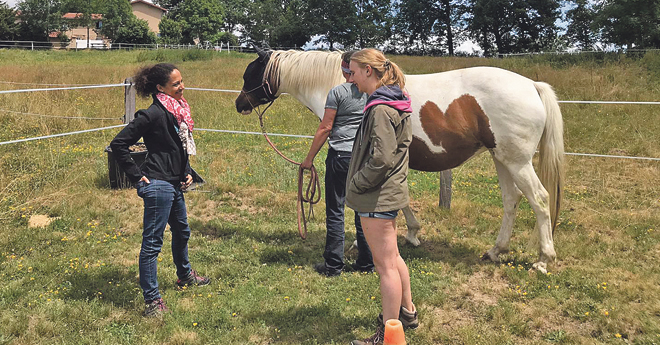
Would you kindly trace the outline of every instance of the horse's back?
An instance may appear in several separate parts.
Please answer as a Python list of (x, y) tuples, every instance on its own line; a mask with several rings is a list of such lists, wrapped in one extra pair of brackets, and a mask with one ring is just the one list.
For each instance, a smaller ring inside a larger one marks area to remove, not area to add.
[[(418, 75), (406, 75), (406, 88), (412, 96), (416, 95), (421, 100), (429, 100), (450, 102), (466, 94), (473, 96), (477, 99), (486, 99), (497, 98), (501, 101), (505, 101), (513, 94), (527, 97), (536, 94), (533, 81), (514, 72), (494, 67), (473, 67), (460, 69), (437, 73)], [(442, 104), (437, 104), (442, 108)]]
[(425, 143), (428, 150), (439, 153), (449, 149), (450, 133), (461, 140), (460, 145), (465, 148), (461, 161), (481, 151), (475, 149), (472, 153), (472, 147), (488, 148), (497, 156), (504, 151), (510, 152), (515, 151), (531, 158), (543, 132), (546, 115), (542, 102), (532, 80), (510, 71), (492, 67), (474, 67), (431, 74), (406, 76), (406, 88), (411, 97), (413, 110), (413, 135), (420, 141)]

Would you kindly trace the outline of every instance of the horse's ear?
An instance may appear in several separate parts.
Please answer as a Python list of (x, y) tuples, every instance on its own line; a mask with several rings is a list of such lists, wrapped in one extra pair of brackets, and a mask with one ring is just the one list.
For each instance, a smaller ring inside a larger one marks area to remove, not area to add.
[(260, 59), (267, 57), (268, 53), (267, 51), (262, 49), (255, 45), (254, 48), (256, 51)]

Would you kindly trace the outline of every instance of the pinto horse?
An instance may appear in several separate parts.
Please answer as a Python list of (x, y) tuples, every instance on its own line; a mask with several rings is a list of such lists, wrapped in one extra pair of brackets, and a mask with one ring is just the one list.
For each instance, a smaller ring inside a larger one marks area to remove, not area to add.
[[(515, 216), (521, 198), (524, 194), (535, 213), (539, 247), (539, 257), (532, 267), (545, 273), (548, 263), (554, 262), (556, 255), (553, 242), (553, 235), (560, 208), (563, 186), (563, 160), (564, 152), (562, 115), (555, 94), (550, 85), (542, 82), (536, 82), (510, 71), (489, 67), (474, 67), (438, 73), (421, 75), (406, 75), (406, 90), (410, 96), (414, 111), (412, 115), (413, 139), (409, 149), (409, 168), (423, 171), (436, 172), (454, 168), (483, 151), (489, 151), (494, 161), (502, 194), (504, 212), (500, 231), (494, 246), (483, 255), (482, 259), (497, 262), (499, 254), (508, 251)], [(258, 50), (258, 58), (248, 65), (243, 77), (244, 83), (242, 91), (235, 102), (237, 111), (247, 115), (257, 106), (272, 102), (283, 93), (289, 93), (322, 119), (326, 97), (331, 88), (343, 82), (340, 68), (341, 56), (339, 52), (266, 51)], [(407, 240), (416, 245), (420, 244), (416, 234), (420, 227), (411, 210), (407, 207), (404, 211), (408, 227)], [(540, 179), (533, 168), (532, 159), (538, 147)]]

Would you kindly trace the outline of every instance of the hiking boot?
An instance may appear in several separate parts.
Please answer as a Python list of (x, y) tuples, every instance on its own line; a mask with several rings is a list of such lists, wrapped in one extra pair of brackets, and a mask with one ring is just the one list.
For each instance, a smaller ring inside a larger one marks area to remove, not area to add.
[[(413, 312), (408, 311), (405, 307), (401, 306), (399, 313), (399, 320), (402, 324), (404, 329), (414, 329), (418, 327), (419, 323), (417, 315), (417, 309)], [(380, 325), (384, 323), (383, 319), (383, 315), (384, 314), (380, 313), (377, 320)]]
[(369, 338), (362, 340), (353, 340), (350, 345), (383, 345), (385, 329), (385, 327), (383, 323), (379, 323), (379, 325), (377, 329), (375, 334)]
[(314, 265), (314, 268), (317, 273), (324, 275), (327, 277), (331, 277), (338, 276), (340, 275), (342, 271), (340, 270), (332, 270), (328, 268), (325, 264), (325, 262), (321, 262)]
[(193, 286), (191, 285), (201, 286), (206, 285), (210, 283), (210, 279), (206, 277), (203, 277), (197, 274), (196, 271), (193, 270), (192, 269), (187, 278), (183, 279), (178, 279), (176, 283), (176, 285), (180, 288), (182, 288), (186, 286)]
[(144, 316), (149, 317), (153, 317), (157, 318), (162, 317), (163, 314), (171, 312), (166, 306), (162, 298), (157, 299), (146, 303), (144, 312)]

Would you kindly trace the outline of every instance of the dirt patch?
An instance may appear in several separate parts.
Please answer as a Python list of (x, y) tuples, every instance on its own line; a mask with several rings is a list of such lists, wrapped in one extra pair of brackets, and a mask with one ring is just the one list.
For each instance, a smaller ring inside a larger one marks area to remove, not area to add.
[(31, 228), (44, 228), (46, 227), (54, 221), (60, 219), (60, 217), (50, 217), (47, 215), (32, 215), (29, 219), (28, 223), (28, 227)]
[(460, 286), (457, 291), (461, 296), (468, 297), (473, 303), (491, 306), (497, 305), (498, 301), (498, 296), (501, 296), (508, 287), (508, 284), (504, 278), (496, 272), (490, 275), (484, 272), (478, 272), (469, 277), (468, 281)]
[(476, 319), (471, 313), (464, 309), (451, 306), (440, 308), (436, 307), (426, 308), (424, 309), (428, 309), (419, 315), (429, 315), (419, 321), (424, 323), (425, 327), (429, 329), (436, 329), (441, 328), (445, 330), (440, 333), (451, 334), (455, 334), (455, 331), (473, 325)]
[(178, 330), (172, 336), (168, 344), (175, 345), (193, 344), (198, 342), (198, 335), (196, 332), (192, 332), (188, 331)]

